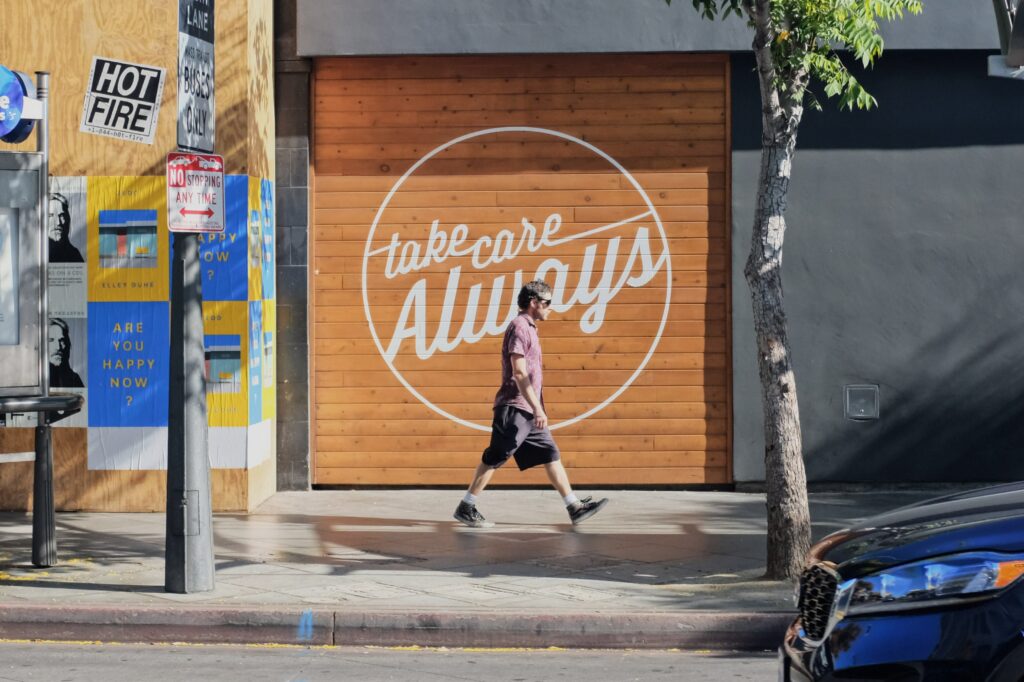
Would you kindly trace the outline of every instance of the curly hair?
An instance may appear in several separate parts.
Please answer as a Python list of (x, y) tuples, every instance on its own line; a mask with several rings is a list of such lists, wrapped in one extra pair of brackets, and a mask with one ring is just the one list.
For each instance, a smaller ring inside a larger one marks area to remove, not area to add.
[(517, 303), (520, 310), (526, 309), (529, 305), (532, 299), (550, 298), (553, 289), (547, 283), (542, 280), (535, 280), (528, 283), (522, 287), (518, 295)]

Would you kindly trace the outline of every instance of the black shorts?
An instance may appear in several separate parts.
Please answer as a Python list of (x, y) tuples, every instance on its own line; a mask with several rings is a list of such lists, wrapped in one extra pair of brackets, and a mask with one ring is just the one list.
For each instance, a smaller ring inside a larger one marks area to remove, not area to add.
[(482, 460), (484, 464), (497, 468), (503, 465), (513, 455), (519, 469), (523, 470), (540, 465), (560, 460), (559, 450), (552, 437), (550, 430), (546, 427), (542, 429), (535, 428), (533, 415), (523, 410), (511, 406), (503, 405), (495, 408), (490, 444), (483, 453)]

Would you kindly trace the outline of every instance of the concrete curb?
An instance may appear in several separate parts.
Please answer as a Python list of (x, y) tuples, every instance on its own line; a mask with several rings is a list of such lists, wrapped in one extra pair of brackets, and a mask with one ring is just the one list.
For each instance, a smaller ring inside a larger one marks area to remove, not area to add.
[(476, 612), (385, 611), (351, 612), (320, 608), (205, 607), (128, 607), (115, 605), (67, 606), (0, 604), (0, 639), (19, 639), (163, 643), (170, 642), (251, 644), (421, 646), (471, 647), (666, 648), (755, 651), (777, 648), (793, 615), (785, 612), (724, 612), (692, 611), (676, 613), (582, 613), (568, 614)]
[(272, 643), (325, 645), (333, 643), (334, 612), (330, 610), (196, 607), (136, 607), (113, 605), (70, 606), (12, 605), (0, 605), (0, 637), (8, 639), (42, 639), (49, 640), (163, 643), (172, 642), (205, 643)]

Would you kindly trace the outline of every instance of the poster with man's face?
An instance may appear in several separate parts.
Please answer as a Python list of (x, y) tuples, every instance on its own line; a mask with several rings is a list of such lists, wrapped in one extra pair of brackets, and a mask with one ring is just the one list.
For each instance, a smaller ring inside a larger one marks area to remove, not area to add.
[(49, 254), (48, 263), (85, 263), (86, 235), (86, 195), (84, 177), (56, 177), (52, 179), (48, 201), (48, 220)]
[(87, 357), (86, 353), (87, 337), (87, 321), (83, 318), (63, 318), (51, 316), (48, 329), (48, 347), (50, 370), (50, 387), (55, 388), (85, 388), (87, 379)]
[(86, 177), (52, 177), (47, 205), (49, 308), (51, 314), (66, 318), (80, 318), (86, 315), (86, 247), (87, 239), (86, 218), (87, 200)]
[[(88, 401), (87, 380), (87, 348), (88, 326), (86, 317), (62, 317), (51, 315), (47, 331), (50, 386), (54, 393), (75, 393), (81, 395)], [(83, 406), (83, 410), (76, 414), (57, 421), (53, 426), (60, 427), (87, 427), (87, 408)]]

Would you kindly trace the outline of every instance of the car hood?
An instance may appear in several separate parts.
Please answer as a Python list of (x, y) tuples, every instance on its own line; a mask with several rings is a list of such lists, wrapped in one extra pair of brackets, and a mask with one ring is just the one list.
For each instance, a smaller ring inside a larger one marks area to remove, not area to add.
[(936, 498), (872, 517), (853, 527), (828, 536), (812, 549), (812, 557), (834, 563), (844, 578), (853, 578), (892, 566), (932, 557), (969, 551), (1024, 552), (1024, 483), (1014, 483)]

